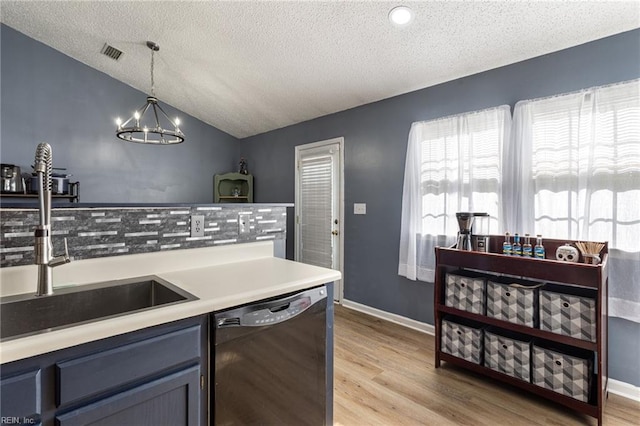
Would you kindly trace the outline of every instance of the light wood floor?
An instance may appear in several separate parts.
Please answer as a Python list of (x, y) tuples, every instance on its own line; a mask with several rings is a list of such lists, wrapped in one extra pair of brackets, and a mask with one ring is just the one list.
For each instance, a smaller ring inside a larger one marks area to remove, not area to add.
[[(575, 412), (549, 401), (460, 368), (445, 364), (437, 370), (434, 366), (434, 337), (426, 334), (336, 305), (335, 330), (334, 426), (457, 425), (597, 425), (596, 419)], [(640, 403), (610, 394), (605, 410), (604, 425), (640, 425)]]

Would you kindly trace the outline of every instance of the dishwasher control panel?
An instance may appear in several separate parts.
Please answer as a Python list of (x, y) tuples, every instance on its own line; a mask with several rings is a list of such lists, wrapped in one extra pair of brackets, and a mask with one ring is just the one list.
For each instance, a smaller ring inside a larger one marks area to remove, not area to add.
[(305, 297), (289, 303), (283, 306), (277, 306), (273, 308), (269, 308), (245, 314), (241, 320), (241, 325), (264, 325), (276, 323), (286, 320), (297, 315), (305, 310), (311, 305), (311, 301), (309, 297)]
[(216, 315), (216, 323), (217, 327), (239, 326), (260, 326), (273, 325), (295, 317), (305, 311), (311, 306), (321, 300), (326, 299), (326, 288), (322, 286), (293, 295), (276, 300), (271, 300), (264, 302), (257, 302), (256, 304), (221, 313)]

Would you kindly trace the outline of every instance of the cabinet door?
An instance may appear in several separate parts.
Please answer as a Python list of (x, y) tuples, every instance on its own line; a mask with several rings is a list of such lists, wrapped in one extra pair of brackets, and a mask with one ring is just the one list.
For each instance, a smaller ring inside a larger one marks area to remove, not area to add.
[(39, 420), (41, 413), (41, 369), (27, 372), (10, 377), (3, 377), (0, 381), (0, 412), (2, 419), (0, 424), (34, 424)]
[(57, 397), (58, 406), (62, 408), (71, 404), (78, 404), (91, 397), (95, 399), (114, 389), (131, 388), (134, 382), (149, 377), (160, 376), (163, 371), (176, 370), (178, 366), (192, 364), (199, 361), (201, 355), (201, 326), (197, 325), (132, 343), (76, 358), (69, 359), (56, 364), (56, 375), (58, 384)]
[(157, 379), (148, 383), (101, 400), (56, 417), (57, 423), (61, 426), (71, 426), (91, 424), (97, 426), (109, 426), (134, 425), (139, 426), (174, 425), (197, 426), (201, 424), (200, 413), (200, 367), (197, 365)]

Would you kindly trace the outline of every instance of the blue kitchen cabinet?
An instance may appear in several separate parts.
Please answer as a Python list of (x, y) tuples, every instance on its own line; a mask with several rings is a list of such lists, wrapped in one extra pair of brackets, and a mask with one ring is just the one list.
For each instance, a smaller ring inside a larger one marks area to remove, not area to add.
[(0, 424), (37, 424), (39, 420), (41, 411), (41, 400), (40, 396), (41, 384), (41, 369), (36, 369), (1, 378), (0, 384), (0, 410), (2, 417)]
[(163, 424), (197, 426), (207, 424), (207, 385), (208, 367), (206, 362), (208, 354), (207, 317), (201, 316), (149, 328), (65, 349), (2, 365), (0, 384), (2, 392), (2, 418), (21, 419), (23, 424), (59, 425), (63, 426), (91, 424), (100, 425), (154, 425)]
[(55, 417), (58, 425), (63, 426), (78, 426), (90, 424), (97, 426), (117, 426), (131, 424), (142, 426), (173, 425), (177, 426), (198, 425), (203, 423), (199, 417), (199, 404), (200, 380), (201, 372), (198, 365), (164, 376), (152, 381)]

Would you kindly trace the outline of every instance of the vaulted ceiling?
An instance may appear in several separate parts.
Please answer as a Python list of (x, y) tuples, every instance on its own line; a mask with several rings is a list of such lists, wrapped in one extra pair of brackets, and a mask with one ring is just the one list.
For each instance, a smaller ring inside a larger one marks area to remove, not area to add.
[[(155, 91), (160, 100), (239, 138), (250, 136), (566, 48), (640, 27), (640, 3), (636, 1), (402, 1), (9, 1), (1, 0), (0, 18), (3, 23), (143, 92), (150, 92), (150, 51), (144, 43), (149, 39), (161, 45), (155, 60)], [(392, 25), (388, 19), (389, 10), (401, 4), (408, 6), (415, 12), (414, 22), (403, 28)], [(105, 43), (125, 52), (117, 62), (100, 53)]]

